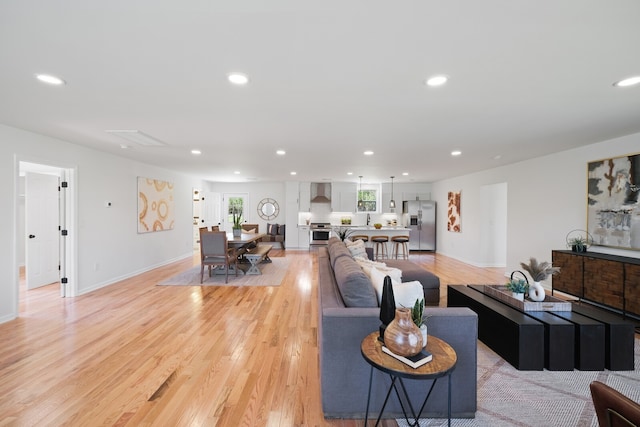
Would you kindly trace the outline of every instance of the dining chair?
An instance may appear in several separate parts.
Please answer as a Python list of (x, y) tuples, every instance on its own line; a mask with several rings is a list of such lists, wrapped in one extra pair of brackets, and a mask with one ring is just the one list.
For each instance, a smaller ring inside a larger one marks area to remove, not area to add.
[(594, 381), (590, 383), (590, 389), (594, 406), (600, 427), (619, 427), (640, 426), (640, 404), (635, 402), (611, 387), (599, 381)]
[(213, 231), (201, 231), (200, 236), (201, 264), (201, 285), (203, 282), (204, 268), (208, 265), (209, 277), (211, 277), (212, 267), (219, 266), (224, 266), (225, 270), (225, 283), (228, 283), (228, 273), (232, 264), (234, 267), (236, 278), (238, 273), (236, 248), (228, 248), (227, 236), (225, 232)]

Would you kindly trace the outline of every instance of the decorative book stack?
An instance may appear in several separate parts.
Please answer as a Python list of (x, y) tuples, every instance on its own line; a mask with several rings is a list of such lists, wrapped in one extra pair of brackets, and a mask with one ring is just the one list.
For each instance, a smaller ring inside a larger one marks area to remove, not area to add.
[(415, 369), (431, 361), (433, 355), (424, 349), (419, 353), (413, 356), (407, 356), (407, 357), (395, 354), (385, 346), (383, 344), (382, 348), (383, 352), (410, 366)]

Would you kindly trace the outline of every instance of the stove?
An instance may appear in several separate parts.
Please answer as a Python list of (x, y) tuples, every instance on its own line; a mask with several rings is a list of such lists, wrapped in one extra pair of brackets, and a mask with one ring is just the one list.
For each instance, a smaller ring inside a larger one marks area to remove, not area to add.
[(331, 235), (332, 227), (330, 223), (310, 223), (310, 247), (317, 246), (324, 246), (328, 245), (328, 241)]

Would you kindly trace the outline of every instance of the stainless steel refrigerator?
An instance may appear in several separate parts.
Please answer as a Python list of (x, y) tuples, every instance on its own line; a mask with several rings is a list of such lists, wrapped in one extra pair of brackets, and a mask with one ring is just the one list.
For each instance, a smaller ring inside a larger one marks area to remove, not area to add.
[(419, 250), (436, 251), (436, 201), (416, 200), (414, 201), (403, 201), (403, 224), (410, 229), (410, 233), (409, 250)]

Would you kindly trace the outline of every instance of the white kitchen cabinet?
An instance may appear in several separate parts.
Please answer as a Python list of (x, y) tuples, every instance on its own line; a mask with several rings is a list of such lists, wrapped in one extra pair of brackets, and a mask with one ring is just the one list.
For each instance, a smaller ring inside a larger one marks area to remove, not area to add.
[(353, 183), (341, 182), (343, 183), (332, 183), (332, 210), (335, 212), (346, 212), (351, 213), (355, 212), (357, 199), (357, 184)]
[[(405, 192), (403, 192), (402, 195), (402, 201), (421, 200), (431, 200), (431, 194), (429, 193), (406, 192)], [(396, 203), (398, 203), (398, 201), (396, 198)]]
[(285, 212), (285, 220), (287, 227), (287, 231), (285, 238), (285, 247), (290, 248), (298, 248), (298, 234), (296, 231), (298, 224), (299, 198), (299, 183), (289, 181), (285, 183), (285, 199), (286, 197), (285, 205), (286, 207)]
[(309, 249), (310, 239), (310, 227), (305, 225), (300, 225), (302, 226), (298, 226), (298, 243), (297, 247), (301, 248), (302, 249)]
[(310, 212), (311, 206), (310, 198), (311, 200), (310, 182), (299, 182), (299, 212)]

